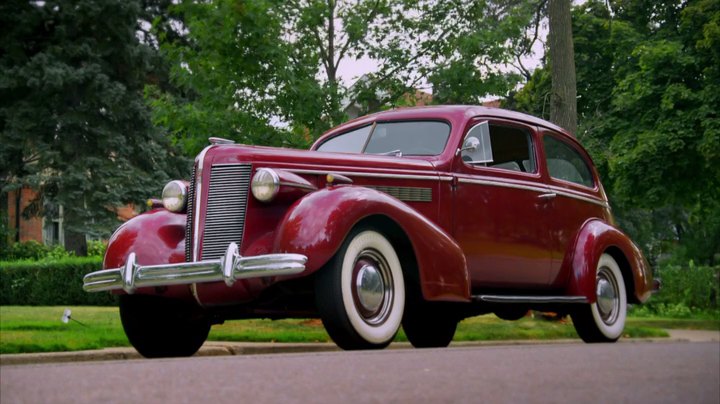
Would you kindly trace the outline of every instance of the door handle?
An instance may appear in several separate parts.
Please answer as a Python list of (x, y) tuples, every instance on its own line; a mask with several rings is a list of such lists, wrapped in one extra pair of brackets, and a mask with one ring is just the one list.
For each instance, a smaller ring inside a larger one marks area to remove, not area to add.
[(544, 194), (537, 195), (539, 199), (548, 200), (555, 198), (558, 195), (555, 193), (544, 193)]

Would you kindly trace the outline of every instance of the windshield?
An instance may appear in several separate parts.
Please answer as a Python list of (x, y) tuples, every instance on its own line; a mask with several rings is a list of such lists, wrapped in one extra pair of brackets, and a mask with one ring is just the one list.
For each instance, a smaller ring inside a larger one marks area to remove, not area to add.
[(319, 151), (395, 155), (399, 156), (406, 155), (412, 155), (429, 156), (441, 154), (445, 147), (450, 133), (450, 125), (444, 122), (434, 121), (407, 121), (403, 122), (382, 122), (367, 126), (344, 133), (327, 140), (316, 149)]

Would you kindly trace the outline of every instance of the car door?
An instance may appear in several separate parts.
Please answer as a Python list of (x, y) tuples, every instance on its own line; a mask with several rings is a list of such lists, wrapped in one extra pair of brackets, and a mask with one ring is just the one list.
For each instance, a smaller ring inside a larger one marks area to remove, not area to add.
[(543, 182), (538, 168), (537, 135), (535, 127), (512, 121), (490, 118), (474, 120), (468, 128), (463, 143), (456, 154), (454, 166), (454, 213), (453, 234), (465, 252), (473, 289), (477, 291), (488, 288), (538, 288), (547, 286), (552, 255), (552, 243), (549, 236), (547, 210), (552, 194)]
[(581, 147), (564, 136), (549, 130), (542, 130), (542, 147), (544, 151), (545, 161), (544, 167), (547, 171), (547, 182), (551, 192), (557, 195), (548, 207), (548, 214), (554, 219), (548, 224), (553, 244), (553, 258), (550, 270), (550, 283), (559, 286), (563, 281), (562, 270), (564, 261), (574, 247), (574, 242), (579, 231), (585, 222), (592, 218), (609, 219), (609, 209), (601, 187), (588, 156)]

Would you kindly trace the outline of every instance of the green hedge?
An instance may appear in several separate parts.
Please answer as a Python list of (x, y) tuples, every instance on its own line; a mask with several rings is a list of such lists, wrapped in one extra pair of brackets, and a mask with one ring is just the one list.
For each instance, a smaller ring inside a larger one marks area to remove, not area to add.
[(0, 305), (26, 305), (30, 306), (49, 305), (76, 305), (111, 306), (117, 304), (117, 297), (106, 292), (94, 293), (88, 293), (82, 290), (82, 279), (85, 274), (100, 269), (102, 264), (102, 257), (68, 257), (57, 260), (27, 261), (0, 261)]
[(697, 266), (690, 262), (687, 266), (663, 265), (656, 269), (656, 274), (662, 281), (662, 289), (646, 303), (634, 311), (638, 314), (654, 314), (671, 317), (683, 318), (702, 313), (720, 313), (720, 266)]

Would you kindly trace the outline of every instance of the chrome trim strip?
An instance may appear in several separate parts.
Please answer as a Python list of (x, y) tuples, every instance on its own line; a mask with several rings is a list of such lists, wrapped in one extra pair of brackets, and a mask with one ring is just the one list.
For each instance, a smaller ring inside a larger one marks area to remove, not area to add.
[(472, 301), (480, 301), (490, 303), (561, 303), (584, 304), (589, 303), (586, 297), (582, 296), (522, 296), (500, 295), (472, 295)]
[(304, 271), (307, 257), (299, 254), (272, 254), (244, 257), (240, 255), (237, 243), (231, 243), (222, 258), (196, 262), (189, 262), (155, 265), (140, 265), (136, 263), (135, 253), (130, 253), (124, 267), (102, 270), (86, 274), (83, 280), (83, 290), (93, 292), (122, 289), (128, 293), (132, 293), (138, 288), (147, 287), (192, 284), (224, 281), (227, 286), (232, 286), (235, 280), (273, 276), (294, 275)]
[(593, 198), (588, 196), (577, 195), (559, 187), (550, 185), (548, 188), (543, 188), (538, 186), (518, 184), (507, 182), (501, 182), (497, 180), (474, 179), (464, 178), (459, 178), (457, 182), (464, 183), (482, 185), (495, 186), (540, 192), (544, 194), (548, 194), (548, 189), (559, 195), (575, 199), (605, 207), (609, 207), (608, 203), (602, 200)]
[(281, 186), (291, 187), (301, 189), (313, 191), (317, 190), (317, 188), (311, 185), (300, 184), (296, 183), (286, 182), (280, 181), (279, 184)]
[(340, 171), (330, 169), (326, 170), (316, 170), (300, 169), (282, 168), (284, 170), (298, 174), (318, 175), (335, 174), (349, 176), (375, 178), (403, 179), (412, 180), (450, 181), (452, 181), (452, 177), (442, 176), (401, 174), (394, 174), (372, 173), (362, 172)]
[(518, 184), (506, 182), (502, 182), (495, 180), (472, 179), (464, 178), (459, 178), (458, 181), (460, 183), (494, 186), (532, 191), (536, 192), (547, 193), (548, 189), (544, 187), (529, 185)]
[(587, 196), (584, 196), (572, 193), (562, 188), (555, 186), (550, 185), (550, 189), (555, 192), (559, 195), (591, 203), (598, 205), (602, 207), (609, 208), (609, 204), (605, 201), (599, 199), (595, 199)]
[(194, 214), (193, 231), (193, 244), (191, 260), (195, 261), (199, 254), (199, 220), (201, 209), (200, 203), (202, 194), (202, 189), (203, 169), (204, 159), (207, 152), (213, 146), (211, 145), (203, 149), (197, 157), (197, 165), (196, 178)]

